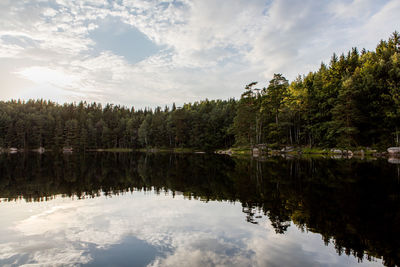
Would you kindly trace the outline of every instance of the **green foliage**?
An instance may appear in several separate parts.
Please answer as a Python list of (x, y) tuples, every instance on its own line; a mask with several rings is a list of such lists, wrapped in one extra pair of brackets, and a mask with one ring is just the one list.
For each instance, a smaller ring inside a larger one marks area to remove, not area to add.
[(246, 86), (246, 90), (239, 101), (237, 107), (237, 114), (235, 118), (234, 117), (233, 131), (235, 135), (237, 145), (241, 145), (245, 144), (252, 145), (256, 142), (257, 130), (258, 114), (257, 114), (260, 109), (260, 94), (255, 92), (260, 90), (258, 89), (253, 89), (253, 86), (258, 84), (254, 82)]
[(219, 148), (232, 146), (234, 142), (234, 135), (228, 131), (236, 113), (236, 101), (232, 99), (227, 101), (211, 101), (207, 100), (190, 104), (185, 104), (181, 109), (174, 106), (170, 111), (167, 106), (163, 111), (159, 106), (153, 110), (148, 109), (136, 111), (122, 106), (107, 104), (104, 108), (99, 104), (82, 102), (78, 104), (69, 104), (59, 105), (49, 101), (37, 100), (0, 102), (0, 147), (14, 147), (22, 149), (34, 149), (40, 147), (44, 147), (48, 149), (60, 150), (64, 147), (71, 148), (75, 151), (79, 150), (116, 148), (120, 149), (152, 147), (165, 148), (195, 148), (203, 150), (212, 150)]
[(339, 55), (333, 54), (329, 66), (322, 63), (320, 69), (305, 76), (299, 77), (289, 85), (286, 79), (280, 74), (275, 74), (269, 85), (258, 93), (252, 87), (256, 82), (249, 85), (239, 101), (233, 126), (237, 145), (251, 145), (255, 143), (301, 145), (324, 147), (350, 147), (365, 146), (386, 147), (400, 144), (400, 36), (395, 31), (388, 41), (381, 41), (375, 51), (368, 51), (363, 50), (361, 55), (355, 47), (346, 54)]

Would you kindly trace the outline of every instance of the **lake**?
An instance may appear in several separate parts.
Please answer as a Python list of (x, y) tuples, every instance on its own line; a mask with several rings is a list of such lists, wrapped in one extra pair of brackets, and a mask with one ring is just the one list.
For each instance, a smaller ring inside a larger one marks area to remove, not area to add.
[(0, 154), (0, 266), (36, 265), (85, 266), (380, 266), (395, 266), (400, 264), (400, 166), (383, 159), (374, 160), (314, 159), (288, 159), (277, 157), (259, 160), (248, 158), (233, 158), (223, 155), (201, 154), (184, 154), (104, 153), (41, 154)]

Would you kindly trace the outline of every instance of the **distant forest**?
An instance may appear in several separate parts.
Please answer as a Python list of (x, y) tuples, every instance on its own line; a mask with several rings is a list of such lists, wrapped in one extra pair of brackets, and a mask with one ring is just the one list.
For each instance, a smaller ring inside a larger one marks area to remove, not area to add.
[(250, 146), (262, 143), (274, 147), (285, 145), (331, 147), (356, 147), (360, 146), (385, 147), (400, 144), (400, 35), (395, 31), (386, 42), (382, 39), (374, 51), (351, 49), (347, 54), (333, 55), (328, 65), (322, 63), (319, 70), (297, 78), (291, 83), (281, 74), (275, 74), (266, 87), (258, 88), (256, 81), (247, 85), (240, 99), (218, 100), (207, 100), (186, 104), (181, 107), (146, 109), (137, 110), (118, 105), (91, 103), (67, 104), (61, 105), (50, 101), (38, 100), (0, 102), (0, 147), (11, 147), (27, 149), (42, 147), (53, 149), (68, 147), (78, 150), (101, 148), (146, 148), (150, 147), (169, 148), (196, 148), (206, 150), (235, 146)]

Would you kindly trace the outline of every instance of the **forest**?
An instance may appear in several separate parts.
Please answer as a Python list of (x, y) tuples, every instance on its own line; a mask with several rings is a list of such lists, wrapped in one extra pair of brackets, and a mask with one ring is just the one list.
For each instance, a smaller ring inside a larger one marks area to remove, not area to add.
[(340, 55), (333, 54), (328, 65), (322, 62), (318, 70), (296, 78), (291, 83), (281, 74), (274, 74), (271, 80), (264, 87), (258, 88), (256, 81), (247, 85), (240, 99), (218, 100), (206, 100), (185, 104), (181, 107), (172, 106), (138, 109), (118, 105), (81, 102), (61, 105), (48, 100), (13, 100), (0, 102), (0, 147), (6, 148), (31, 149), (42, 147), (49, 149), (61, 149), (66, 147), (81, 151), (89, 149), (109, 148), (195, 148), (207, 151), (235, 146), (251, 147), (256, 144), (266, 144), (271, 147), (279, 147), (285, 145), (317, 147), (370, 147), (385, 148), (389, 146), (399, 145), (400, 137), (400, 34), (395, 32), (386, 40), (381, 40), (374, 51), (353, 49)]

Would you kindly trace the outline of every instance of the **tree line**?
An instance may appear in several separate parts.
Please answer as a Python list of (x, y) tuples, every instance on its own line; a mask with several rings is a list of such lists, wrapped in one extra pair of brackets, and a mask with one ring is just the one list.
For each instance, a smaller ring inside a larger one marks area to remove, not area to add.
[(261, 89), (255, 88), (256, 82), (247, 85), (246, 89), (237, 105), (237, 115), (234, 120), (233, 128), (237, 144), (250, 145), (260, 143), (265, 143), (274, 145), (287, 144), (305, 145), (325, 147), (334, 147), (339, 146), (346, 147), (369, 146), (385, 147), (392, 145), (399, 144), (400, 128), (400, 35), (395, 31), (387, 41), (381, 41), (373, 52), (363, 49), (360, 53), (356, 48), (352, 48), (347, 54), (333, 55), (328, 66), (323, 62), (318, 70), (299, 77), (290, 83), (280, 74), (275, 74), (268, 86)]
[(381, 40), (374, 52), (352, 48), (347, 54), (333, 55), (328, 65), (323, 63), (317, 71), (298, 77), (290, 83), (282, 74), (275, 74), (266, 87), (256, 88), (257, 82), (249, 83), (239, 100), (207, 100), (186, 104), (178, 108), (174, 105), (170, 107), (138, 110), (117, 105), (108, 104), (104, 107), (97, 103), (85, 103), (60, 105), (50, 101), (38, 100), (0, 102), (0, 147), (33, 148), (41, 147), (50, 148), (70, 147), (77, 150), (84, 150), (90, 148), (127, 148), (164, 147), (168, 148), (185, 147), (209, 150), (234, 146), (251, 146), (262, 143), (274, 147), (289, 145), (329, 147), (348, 147), (367, 146), (384, 147), (400, 144), (400, 35), (395, 31), (387, 41)]
[(186, 104), (182, 108), (171, 107), (148, 109), (133, 110), (123, 106), (108, 104), (103, 108), (101, 104), (81, 102), (77, 104), (68, 104), (60, 105), (50, 101), (42, 100), (16, 101), (0, 102), (0, 147), (10, 147), (30, 149), (41, 147), (59, 149), (67, 147), (76, 150), (81, 150), (101, 148), (131, 148), (154, 147), (166, 147), (170, 148), (181, 147), (201, 148), (206, 150), (218, 147), (228, 147), (234, 145), (234, 136), (226, 130), (231, 126), (236, 109), (236, 102), (233, 98), (226, 101), (219, 100), (213, 101), (208, 100)]

